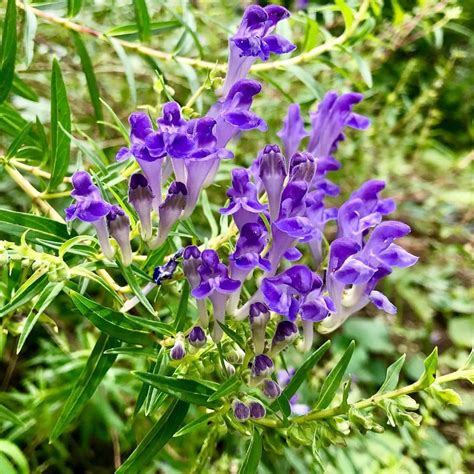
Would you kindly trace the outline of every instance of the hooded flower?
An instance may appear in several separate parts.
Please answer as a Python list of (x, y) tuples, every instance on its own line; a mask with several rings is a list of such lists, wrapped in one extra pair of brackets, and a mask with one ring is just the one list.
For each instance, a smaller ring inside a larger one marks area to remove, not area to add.
[(212, 337), (216, 342), (220, 341), (223, 333), (222, 329), (218, 323), (223, 323), (225, 318), (225, 307), (228, 296), (240, 288), (240, 282), (236, 280), (229, 278), (227, 267), (221, 263), (217, 254), (214, 250), (209, 250), (202, 251), (201, 258), (201, 265), (197, 268), (201, 279), (200, 284), (192, 290), (192, 294), (196, 299), (201, 300), (205, 298), (209, 298), (213, 304), (214, 314), (214, 325)]
[(139, 173), (136, 173), (131, 176), (129, 183), (128, 199), (130, 203), (134, 208), (139, 218), (141, 226), (141, 235), (144, 241), (151, 239), (152, 233), (151, 212), (152, 208), (153, 194), (151, 189), (145, 176)]
[(244, 79), (253, 63), (259, 58), (264, 61), (268, 60), (270, 53), (279, 54), (287, 53), (293, 51), (296, 47), (282, 36), (275, 34), (271, 34), (278, 22), (289, 17), (290, 13), (285, 8), (275, 5), (269, 5), (263, 8), (257, 5), (251, 5), (245, 11), (237, 33), (229, 39), (229, 60), (228, 71), (222, 93), (226, 94), (238, 80)]
[(287, 115), (283, 123), (283, 127), (277, 134), (280, 138), (284, 147), (284, 151), (287, 161), (296, 152), (298, 151), (302, 140), (308, 135), (304, 127), (304, 122), (301, 116), (299, 104), (290, 104)]
[(237, 226), (241, 230), (246, 223), (255, 223), (260, 221), (259, 213), (264, 212), (267, 208), (260, 203), (258, 199), (256, 186), (250, 180), (250, 175), (248, 171), (241, 168), (237, 168), (232, 171), (232, 186), (227, 192), (227, 196), (231, 199), (228, 206), (219, 210), (223, 215), (232, 215)]
[(99, 243), (106, 258), (112, 259), (114, 255), (114, 251), (110, 244), (107, 226), (106, 216), (112, 210), (112, 205), (103, 200), (99, 188), (93, 184), (91, 176), (85, 171), (77, 171), (72, 177), (73, 190), (70, 195), (77, 201), (73, 205), (65, 209), (66, 217), (66, 221), (71, 221), (77, 218), (81, 221), (91, 223), (95, 226)]
[(117, 206), (112, 206), (111, 209), (107, 215), (107, 222), (110, 235), (116, 240), (121, 250), (122, 256), (122, 260), (125, 266), (132, 264), (132, 251), (130, 243), (130, 220), (123, 210)]
[(408, 267), (413, 265), (417, 262), (418, 258), (407, 252), (393, 241), (406, 235), (410, 232), (409, 226), (397, 221), (385, 221), (375, 227), (362, 247), (356, 241), (346, 238), (340, 238), (331, 243), (330, 250), (328, 268), (326, 276), (326, 286), (335, 307), (330, 316), (319, 326), (318, 330), (323, 333), (328, 333), (338, 328), (348, 317), (361, 309), (371, 302), (379, 308), (392, 314), (396, 312), (395, 306), (381, 293), (373, 290), (378, 282), (384, 277), (391, 273), (393, 267)]

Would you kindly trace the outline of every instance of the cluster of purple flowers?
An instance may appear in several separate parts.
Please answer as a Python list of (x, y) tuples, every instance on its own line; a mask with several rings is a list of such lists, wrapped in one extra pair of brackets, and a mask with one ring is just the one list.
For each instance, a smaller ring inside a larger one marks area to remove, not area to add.
[[(302, 326), (304, 350), (312, 346), (315, 323), (319, 332), (327, 333), (336, 329), (350, 316), (371, 303), (385, 312), (395, 313), (395, 306), (375, 286), (396, 267), (409, 267), (418, 260), (394, 242), (411, 231), (406, 224), (382, 219), (395, 210), (395, 202), (380, 196), (386, 184), (379, 180), (366, 181), (339, 209), (326, 206), (326, 198), (339, 195), (339, 188), (327, 176), (341, 166), (334, 156), (347, 128), (363, 130), (369, 127), (370, 120), (352, 110), (363, 98), (361, 94), (328, 92), (309, 118), (310, 126), (308, 131), (298, 104), (291, 104), (278, 135), (283, 145), (267, 144), (248, 169), (233, 169), (227, 204), (220, 212), (231, 217), (239, 232), (235, 247), (226, 264), (216, 250), (187, 246), (182, 253), (183, 269), (197, 303), (200, 325), (192, 328), (187, 341), (196, 351), (207, 342), (205, 332), (210, 323), (207, 300), (212, 304), (212, 340), (221, 341), (226, 314), (240, 321), (248, 319), (255, 357), (251, 364), (249, 385), (260, 387), (265, 397), (276, 398), (281, 390), (277, 382), (269, 377), (273, 370), (273, 358), (297, 338)], [(234, 157), (226, 146), (240, 132), (251, 129), (266, 130), (266, 122), (250, 110), (254, 96), (261, 91), (260, 83), (246, 78), (252, 64), (259, 58), (266, 61), (271, 53), (279, 54), (291, 52), (296, 46), (274, 32), (277, 23), (290, 15), (282, 6), (248, 6), (237, 33), (229, 39), (229, 67), (220, 98), (202, 118), (186, 120), (176, 102), (167, 102), (155, 124), (145, 112), (130, 115), (130, 145), (117, 153), (117, 160), (135, 159), (143, 172), (131, 175), (128, 198), (140, 221), (141, 235), (151, 249), (163, 243), (178, 220), (189, 217), (197, 204), (201, 189), (213, 183), (221, 160)], [(129, 219), (123, 210), (104, 201), (98, 188), (86, 172), (78, 171), (73, 178), (75, 204), (66, 210), (68, 220), (77, 218), (94, 224), (105, 256), (110, 259), (115, 254), (109, 240), (109, 233), (119, 244), (125, 265), (132, 261), (129, 234)], [(237, 418), (259, 417), (261, 410), (238, 400), (233, 405)], [(153, 279), (156, 284), (171, 276), (178, 261), (174, 258), (164, 267), (157, 268)], [(172, 359), (180, 361), (186, 354), (184, 336), (179, 335), (170, 354)], [(324, 229), (329, 220), (337, 224), (337, 237), (324, 249)], [(311, 266), (290, 263), (301, 260), (305, 246), (314, 260)], [(250, 286), (251, 296), (242, 301), (242, 289), (249, 278), (259, 284)], [(159, 219), (158, 234), (153, 238), (153, 214)], [(270, 325), (271, 312), (281, 318), (276, 325)], [(139, 301), (135, 297), (123, 307), (126, 311)], [(166, 197), (161, 194), (164, 183), (169, 183)], [(274, 328), (272, 338), (266, 339), (270, 327)], [(150, 284), (144, 288), (145, 295), (154, 285)], [(323, 277), (315, 272), (325, 270)]]

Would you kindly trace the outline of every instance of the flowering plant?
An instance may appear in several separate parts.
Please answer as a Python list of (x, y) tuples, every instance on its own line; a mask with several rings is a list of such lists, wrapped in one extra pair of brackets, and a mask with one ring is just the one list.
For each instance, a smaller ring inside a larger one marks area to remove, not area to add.
[[(357, 315), (396, 315), (398, 309), (383, 290), (393, 271), (414, 266), (419, 258), (405, 248), (410, 226), (394, 218), (395, 200), (386, 196), (391, 185), (380, 179), (368, 179), (349, 194), (337, 184), (337, 173), (345, 164), (337, 159), (340, 146), (369, 130), (373, 119), (360, 113), (364, 96), (357, 92), (328, 91), (307, 114), (298, 102), (280, 109), (280, 130), (273, 135), (264, 112), (255, 112), (254, 101), (267, 94), (265, 82), (250, 77), (252, 67), (297, 49), (280, 27), (291, 17), (287, 9), (278, 5), (247, 6), (239, 25), (228, 40), (228, 60), (223, 78), (217, 78), (215, 69), (192, 101), (182, 105), (169, 94), (167, 83), (159, 83), (169, 100), (156, 108), (131, 112), (126, 127), (118, 118), (115, 127), (123, 133), (122, 144), (114, 143), (116, 162), (104, 164), (89, 148), (84, 149), (95, 158), (79, 164), (70, 177), (62, 154), (68, 153), (71, 137), (70, 112), (58, 61), (53, 62), (52, 103), (56, 119), (52, 148), (56, 160), (50, 175), (50, 189), (67, 182), (68, 207), (58, 212), (7, 162), (6, 171), (38, 202), (45, 216), (29, 215), (20, 243), (0, 241), (1, 258), (6, 267), (19, 262), (32, 271), (27, 280), (0, 309), (0, 317), (10, 315), (33, 298), (33, 305), (17, 343), (21, 352), (34, 325), (59, 294), (100, 332), (89, 358), (62, 405), (50, 436), (53, 443), (61, 438), (121, 356), (144, 359), (137, 366), (124, 366), (139, 388), (133, 392), (134, 417), (145, 415), (152, 424), (116, 471), (123, 474), (148, 468), (161, 450), (177, 439), (208, 431), (192, 472), (204, 469), (216, 444), (229, 433), (237, 433), (249, 441), (239, 472), (256, 472), (264, 449), (279, 453), (287, 447), (311, 446), (315, 463), (324, 471), (326, 446), (341, 444), (351, 432), (381, 432), (386, 417), (390, 425), (421, 424), (417, 402), (408, 395), (421, 391), (448, 402), (457, 403), (456, 393), (439, 388), (442, 383), (474, 376), (468, 365), (449, 375), (437, 376), (438, 358), (436, 346), (424, 361), (422, 374), (411, 384), (397, 389), (405, 355), (389, 366), (378, 393), (359, 401), (350, 389), (358, 375), (347, 376), (356, 349), (354, 341), (347, 341), (339, 357), (327, 359), (333, 334)], [(200, 113), (191, 108), (199, 95), (208, 89), (216, 90), (210, 106)], [(310, 396), (302, 396), (301, 389), (322, 367), (326, 372), (322, 382)], [(258, 137), (263, 146), (249, 159), (241, 154), (248, 137)], [(211, 203), (207, 193), (224, 180), (227, 190)], [(363, 20), (369, 2), (363, 2), (356, 24)], [(9, 2), (10, 21), (15, 2)], [(11, 225), (18, 225), (12, 210)]]

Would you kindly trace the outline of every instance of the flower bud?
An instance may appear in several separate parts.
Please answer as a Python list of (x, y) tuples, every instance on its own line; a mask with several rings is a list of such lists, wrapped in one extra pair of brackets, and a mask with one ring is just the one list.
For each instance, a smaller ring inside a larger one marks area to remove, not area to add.
[(276, 328), (272, 341), (270, 353), (273, 357), (284, 349), (294, 341), (298, 335), (298, 328), (293, 322), (286, 320), (279, 322)]
[(189, 334), (188, 339), (189, 342), (193, 347), (198, 348), (202, 347), (206, 344), (207, 338), (206, 340), (206, 335), (203, 329), (199, 326), (194, 326), (191, 330)]
[(249, 317), (250, 324), (255, 353), (260, 354), (264, 351), (265, 343), (265, 332), (267, 324), (270, 318), (270, 314), (268, 308), (265, 304), (259, 302), (253, 304), (250, 306)]
[(250, 415), (250, 410), (248, 406), (241, 401), (239, 400), (234, 400), (233, 405), (232, 403), (234, 417), (235, 417), (237, 421), (242, 422), (246, 421), (249, 419)]
[(254, 386), (259, 384), (263, 379), (269, 376), (273, 373), (274, 369), (274, 365), (272, 359), (266, 355), (260, 354), (255, 357), (251, 364), (251, 370), (250, 385)]
[(245, 352), (238, 346), (233, 344), (230, 348), (230, 350), (226, 353), (226, 357), (231, 364), (242, 364), (243, 361), (245, 357)]
[(130, 203), (136, 211), (141, 224), (141, 237), (146, 241), (150, 239), (152, 235), (151, 213), (153, 198), (154, 197), (151, 189), (145, 176), (139, 173), (136, 173), (131, 176), (129, 183), (129, 187), (128, 198)]
[(250, 417), (254, 419), (259, 419), (265, 417), (266, 413), (266, 409), (265, 408), (261, 403), (254, 401), (255, 402), (251, 402), (249, 406), (250, 410)]
[(122, 253), (122, 260), (124, 265), (127, 266), (132, 263), (132, 252), (130, 244), (130, 222), (128, 217), (120, 207), (116, 206), (112, 206), (107, 216), (107, 222), (110, 235), (117, 241)]
[(228, 376), (231, 377), (235, 374), (236, 371), (235, 367), (226, 360), (224, 360), (224, 366)]
[(170, 352), (170, 358), (173, 360), (180, 360), (184, 358), (186, 354), (186, 352), (184, 344), (184, 339), (182, 335), (178, 335), (175, 341), (175, 343), (173, 347)]
[(281, 389), (279, 385), (275, 381), (268, 379), (264, 380), (263, 384), (262, 389), (263, 394), (268, 398), (273, 400), (279, 397), (281, 393)]

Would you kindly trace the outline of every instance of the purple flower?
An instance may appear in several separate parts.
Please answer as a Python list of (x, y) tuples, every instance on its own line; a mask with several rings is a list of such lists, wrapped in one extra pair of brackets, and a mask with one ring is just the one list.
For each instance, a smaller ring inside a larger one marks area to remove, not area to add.
[(187, 190), (185, 184), (175, 181), (170, 185), (166, 199), (159, 207), (159, 226), (158, 237), (153, 240), (149, 243), (150, 248), (156, 248), (164, 243), (173, 226), (179, 218), (185, 207), (187, 196)]
[(279, 54), (287, 53), (293, 51), (296, 47), (282, 36), (275, 34), (271, 34), (278, 22), (289, 17), (289, 13), (285, 8), (275, 5), (269, 5), (263, 8), (256, 5), (251, 5), (245, 11), (237, 33), (229, 39), (229, 61), (228, 70), (224, 86), (222, 92), (224, 94), (228, 92), (235, 82), (245, 78), (250, 68), (258, 57), (264, 61), (268, 60), (270, 53)]
[(264, 380), (262, 384), (262, 391), (264, 395), (268, 398), (272, 400), (277, 398), (279, 397), (281, 393), (281, 389), (277, 382), (276, 382), (272, 380)]
[(194, 326), (191, 330), (188, 337), (189, 342), (192, 346), (196, 348), (200, 348), (204, 346), (206, 343), (206, 335), (203, 329), (199, 326)]
[(280, 352), (290, 345), (298, 336), (298, 329), (294, 322), (286, 320), (279, 322), (276, 328), (271, 344), (270, 355), (275, 356)]
[(107, 221), (109, 233), (117, 242), (121, 250), (123, 263), (126, 267), (132, 263), (132, 252), (130, 242), (130, 220), (123, 210), (117, 206), (112, 206), (107, 216)]
[(252, 401), (249, 406), (250, 412), (250, 417), (253, 419), (259, 419), (264, 418), (266, 414), (266, 410), (264, 406), (260, 403), (255, 401)]
[(241, 168), (237, 168), (232, 171), (232, 186), (227, 192), (227, 196), (231, 199), (228, 206), (219, 210), (223, 215), (232, 215), (238, 228), (242, 229), (245, 224), (250, 223), (255, 223), (260, 221), (259, 213), (264, 212), (267, 208), (259, 202), (258, 199), (256, 186), (250, 180), (250, 176), (248, 171)]
[(268, 145), (260, 152), (256, 165), (256, 173), (264, 188), (267, 194), (269, 206), (270, 219), (274, 220), (278, 217), (283, 186), (287, 174), (285, 160), (277, 145)]
[(232, 138), (240, 131), (255, 129), (266, 131), (267, 127), (265, 121), (249, 110), (252, 104), (253, 97), (261, 91), (261, 86), (257, 81), (249, 80), (240, 80), (233, 85), (225, 98), (220, 100), (209, 109), (208, 116), (216, 120), (216, 145), (219, 149), (225, 147)]
[(260, 302), (250, 304), (249, 319), (252, 336), (252, 338), (254, 345), (254, 351), (256, 354), (260, 354), (264, 351), (265, 347), (265, 333), (267, 324), (270, 318), (270, 314), (267, 306)]
[(248, 406), (244, 403), (239, 400), (234, 400), (232, 404), (233, 411), (234, 417), (235, 417), (237, 421), (242, 422), (246, 421), (249, 419), (250, 415), (250, 410)]
[(70, 195), (76, 200), (76, 203), (65, 209), (66, 219), (68, 222), (77, 218), (81, 221), (91, 223), (95, 226), (99, 243), (106, 258), (113, 259), (114, 251), (110, 244), (106, 218), (112, 207), (110, 204), (103, 200), (99, 188), (93, 184), (91, 176), (85, 171), (77, 171), (72, 177), (73, 190)]
[[(326, 286), (335, 307), (331, 315), (322, 322), (318, 329), (321, 333), (328, 333), (338, 328), (348, 317), (361, 309), (371, 302), (381, 309), (393, 313), (397, 310), (382, 293), (373, 291), (378, 282), (384, 277), (391, 273), (393, 267), (408, 267), (414, 265), (418, 258), (409, 253), (393, 242), (409, 233), (411, 229), (407, 225), (397, 221), (386, 221), (376, 226), (362, 247), (356, 242), (347, 238), (340, 238), (335, 240), (330, 247), (328, 268), (326, 276)], [(351, 288), (346, 291), (348, 284)]]
[(288, 108), (288, 112), (283, 124), (283, 128), (277, 133), (283, 143), (285, 155), (288, 160), (298, 150), (302, 140), (308, 135), (304, 127), (304, 122), (301, 116), (299, 104), (291, 104)]
[(259, 384), (264, 378), (268, 378), (274, 371), (274, 365), (272, 360), (269, 356), (262, 354), (258, 354), (251, 363), (251, 382), (253, 386)]
[(134, 208), (139, 218), (141, 226), (141, 237), (146, 241), (150, 239), (152, 235), (151, 212), (152, 208), (153, 194), (151, 189), (145, 176), (139, 173), (136, 173), (131, 176), (129, 183), (128, 199), (130, 203)]
[(184, 342), (182, 337), (178, 336), (175, 341), (175, 343), (170, 352), (170, 358), (173, 360), (180, 360), (184, 358), (186, 354), (186, 351), (184, 346)]
[(240, 282), (236, 280), (229, 278), (227, 267), (221, 263), (217, 254), (214, 250), (208, 250), (202, 251), (201, 258), (201, 265), (197, 268), (201, 279), (200, 284), (192, 290), (192, 294), (196, 299), (201, 300), (208, 297), (212, 302), (214, 313), (214, 324), (212, 336), (215, 342), (220, 341), (223, 333), (222, 329), (219, 324), (219, 322), (223, 323), (225, 318), (225, 306), (229, 295), (236, 291), (240, 286)]
[(298, 152), (293, 154), (290, 160), (289, 171), (289, 177), (290, 181), (303, 181), (307, 183), (311, 183), (315, 174), (316, 168), (315, 160), (311, 154), (307, 152)]
[(347, 126), (361, 130), (368, 128), (370, 124), (370, 120), (366, 117), (352, 112), (352, 108), (363, 99), (363, 95), (356, 93), (346, 93), (339, 96), (336, 92), (332, 91), (327, 93), (322, 101), (319, 105), (317, 111), (310, 114), (312, 129), (307, 149), (311, 153), (317, 158), (322, 158), (329, 157), (337, 148), (337, 143), (344, 139), (343, 129)]

